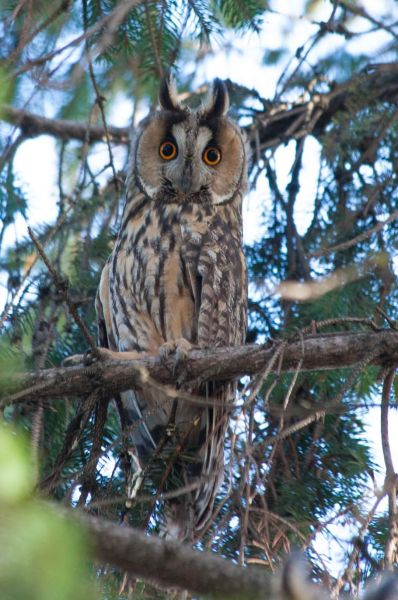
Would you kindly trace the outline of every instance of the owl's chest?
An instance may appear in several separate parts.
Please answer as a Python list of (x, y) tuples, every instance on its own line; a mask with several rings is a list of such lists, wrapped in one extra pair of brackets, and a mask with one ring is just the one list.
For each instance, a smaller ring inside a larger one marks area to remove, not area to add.
[(207, 229), (207, 224), (195, 215), (190, 218), (172, 215), (166, 220), (163, 214), (159, 215), (153, 214), (131, 224), (119, 239), (114, 251), (111, 270), (111, 288), (116, 302), (124, 303), (124, 314), (128, 313), (128, 319), (137, 323), (147, 321), (146, 327), (154, 327), (153, 336), (161, 335), (162, 341), (184, 337), (191, 341), (195, 340), (195, 279), (193, 275)]
[(157, 296), (163, 293), (181, 295), (190, 290), (191, 283), (187, 270), (188, 265), (192, 266), (199, 258), (200, 250), (208, 236), (209, 226), (208, 220), (200, 214), (167, 213), (154, 211), (141, 219), (131, 224), (115, 251), (115, 258), (125, 275), (124, 285), (138, 294), (153, 294)]

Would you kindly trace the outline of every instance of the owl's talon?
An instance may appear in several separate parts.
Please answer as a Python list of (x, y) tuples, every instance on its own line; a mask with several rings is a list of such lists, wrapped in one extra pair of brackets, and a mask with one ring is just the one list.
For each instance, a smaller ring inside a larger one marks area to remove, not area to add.
[(89, 366), (93, 363), (96, 358), (92, 356), (91, 350), (87, 350), (84, 354), (78, 354), (70, 356), (66, 358), (62, 362), (62, 367), (83, 366)]
[(84, 364), (84, 359), (85, 355), (81, 354), (77, 354), (66, 357), (62, 362), (61, 365), (63, 367), (69, 367), (78, 366)]
[(70, 356), (64, 359), (61, 365), (65, 367), (78, 366), (90, 366), (97, 361), (104, 361), (109, 360), (115, 358), (115, 353), (108, 349), (104, 348), (96, 348), (92, 349), (87, 349), (84, 354), (78, 354)]
[(87, 349), (83, 356), (83, 362), (84, 366), (91, 366), (99, 357), (96, 352), (95, 352), (91, 349)]
[[(181, 366), (183, 366), (187, 359), (190, 351), (194, 348), (194, 345), (184, 338), (179, 338), (179, 339), (170, 341), (163, 344), (159, 349), (159, 356), (161, 361), (166, 368), (169, 369), (174, 377)], [(175, 360), (172, 368), (170, 368), (169, 361), (170, 357), (174, 354), (175, 356)]]

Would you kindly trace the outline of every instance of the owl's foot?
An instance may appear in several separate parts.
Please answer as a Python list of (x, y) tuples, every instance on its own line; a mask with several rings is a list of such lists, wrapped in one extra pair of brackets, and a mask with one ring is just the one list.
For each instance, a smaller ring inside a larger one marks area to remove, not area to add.
[(93, 350), (89, 350), (84, 354), (78, 354), (68, 357), (62, 362), (62, 366), (67, 367), (81, 365), (88, 366), (97, 361), (120, 360), (135, 360), (143, 358), (143, 353), (135, 351), (120, 352), (101, 347), (98, 347)]
[(166, 342), (160, 346), (159, 351), (159, 355), (162, 361), (167, 361), (171, 355), (175, 354), (176, 362), (184, 361), (188, 357), (189, 351), (196, 347), (184, 338), (178, 338), (178, 339)]
[[(66, 358), (62, 361), (62, 367), (83, 366), (88, 366), (92, 364), (98, 358), (91, 350), (87, 350), (84, 354), (77, 354), (70, 356)], [(100, 350), (99, 348), (95, 351)]]
[[(181, 371), (181, 367), (185, 366), (187, 357), (188, 357), (190, 350), (195, 349), (194, 345), (184, 338), (178, 338), (178, 339), (167, 342), (160, 346), (158, 353), (163, 364), (172, 372), (173, 376), (178, 372)], [(170, 367), (169, 360), (173, 354), (175, 357), (172, 370)]]
[(110, 360), (136, 360), (141, 359), (148, 355), (144, 352), (132, 351), (122, 351), (124, 352), (117, 351), (113, 351), (109, 349), (100, 347), (95, 350), (98, 352), (98, 359), (103, 361)]

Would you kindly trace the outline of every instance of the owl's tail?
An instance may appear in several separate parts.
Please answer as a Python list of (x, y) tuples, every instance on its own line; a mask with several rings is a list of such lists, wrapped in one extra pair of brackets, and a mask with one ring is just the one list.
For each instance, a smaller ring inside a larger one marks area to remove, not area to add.
[(192, 542), (200, 536), (212, 521), (214, 517), (214, 506), (217, 493), (224, 477), (224, 443), (229, 414), (229, 409), (234, 397), (235, 386), (229, 382), (224, 384), (208, 382), (200, 395), (206, 395), (209, 400), (214, 400), (214, 405), (203, 410), (200, 417), (200, 428), (193, 460), (186, 459), (178, 465), (183, 474), (182, 492), (181, 496), (165, 501), (164, 520), (161, 526), (161, 533), (165, 538), (182, 540)]
[(176, 540), (189, 542), (193, 542), (194, 534), (194, 513), (192, 501), (191, 499), (185, 498), (185, 500), (181, 499), (179, 501), (175, 500), (169, 500), (165, 502), (163, 519), (160, 525), (160, 536), (169, 540)]
[(164, 517), (160, 526), (160, 533), (164, 538), (192, 541), (200, 536), (213, 519), (215, 498), (224, 476), (224, 443), (230, 408), (235, 394), (235, 385), (230, 382), (208, 382), (193, 394), (207, 398), (209, 405), (204, 408), (193, 407), (182, 400), (176, 400), (168, 422), (159, 423), (159, 412), (141, 409), (142, 401), (137, 393), (131, 391), (122, 393), (123, 412), (126, 429), (130, 429), (140, 469), (136, 469), (128, 491), (135, 497), (145, 473), (151, 478), (161, 493), (168, 492), (164, 505)]

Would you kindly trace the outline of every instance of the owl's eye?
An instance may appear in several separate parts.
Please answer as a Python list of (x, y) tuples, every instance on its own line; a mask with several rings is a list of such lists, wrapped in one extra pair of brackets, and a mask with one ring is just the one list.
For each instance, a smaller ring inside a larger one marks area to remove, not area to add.
[(210, 166), (214, 166), (218, 164), (221, 160), (221, 152), (218, 148), (210, 146), (210, 147), (206, 148), (203, 154), (203, 159), (206, 164)]
[(168, 161), (174, 159), (177, 155), (177, 146), (171, 141), (165, 141), (160, 145), (159, 152), (161, 158)]

